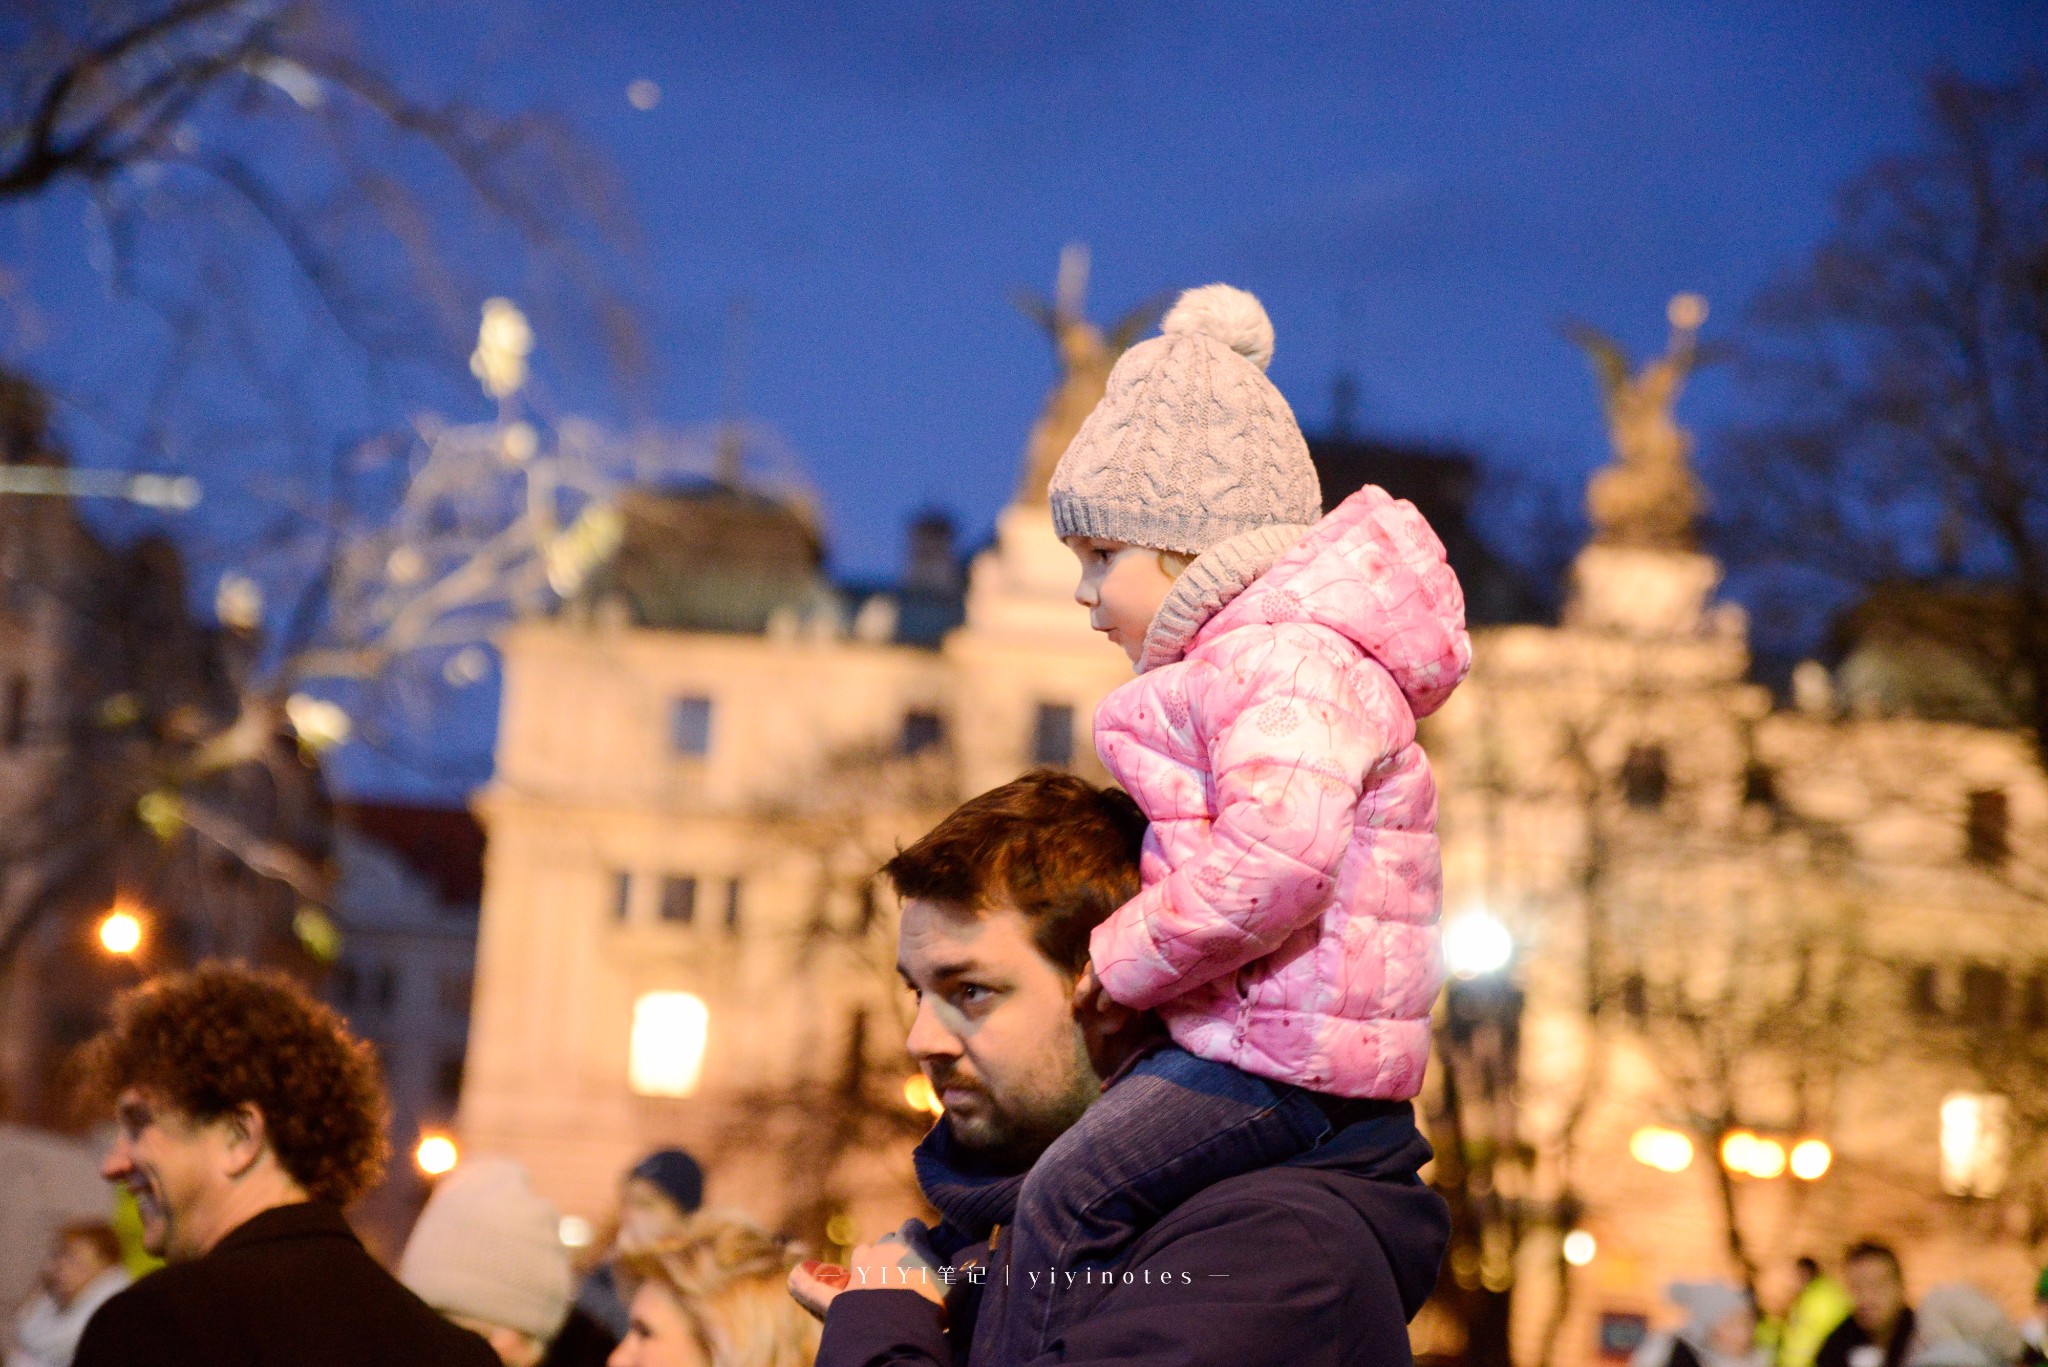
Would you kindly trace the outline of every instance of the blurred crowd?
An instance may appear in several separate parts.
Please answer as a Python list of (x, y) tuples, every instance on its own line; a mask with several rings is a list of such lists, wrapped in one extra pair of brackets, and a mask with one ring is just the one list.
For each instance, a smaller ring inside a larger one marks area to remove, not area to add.
[(705, 1209), (703, 1171), (680, 1149), (652, 1152), (622, 1177), (616, 1215), (579, 1272), (562, 1237), (562, 1214), (532, 1188), (527, 1171), (506, 1157), (472, 1156), (436, 1183), (392, 1272), (375, 1262), (340, 1214), (380, 1173), (387, 1154), (374, 1058), (334, 1014), (283, 977), (220, 964), (160, 979), (125, 997), (89, 1056), (90, 1084), (110, 1100), (117, 1128), (102, 1174), (132, 1201), (136, 1219), (126, 1241), (110, 1223), (69, 1223), (56, 1231), (34, 1298), (14, 1315), (4, 1367), (171, 1367), (186, 1363), (405, 1364), (469, 1367), (810, 1367), (820, 1327), (788, 1294), (795, 1251), (743, 1213)]
[(1648, 1337), (1633, 1356), (1630, 1367), (2017, 1367), (2044, 1363), (2044, 1338), (2048, 1338), (2048, 1269), (2037, 1281), (2032, 1315), (2016, 1325), (1989, 1294), (1974, 1285), (1958, 1282), (1934, 1285), (1914, 1304), (1909, 1303), (1903, 1266), (1895, 1251), (1885, 1244), (1867, 1240), (1848, 1247), (1835, 1274), (1809, 1256), (1798, 1260), (1793, 1293), (1777, 1315), (1767, 1315), (1748, 1291), (1728, 1281), (1674, 1283), (1666, 1294), (1686, 1318), (1677, 1330)]

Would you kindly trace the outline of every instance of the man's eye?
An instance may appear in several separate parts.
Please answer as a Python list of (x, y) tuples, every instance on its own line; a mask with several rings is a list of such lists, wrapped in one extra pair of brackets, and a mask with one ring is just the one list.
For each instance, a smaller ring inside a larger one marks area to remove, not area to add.
[(992, 990), (982, 985), (974, 984), (963, 984), (957, 991), (957, 997), (962, 1004), (973, 1004), (984, 1001), (993, 995)]

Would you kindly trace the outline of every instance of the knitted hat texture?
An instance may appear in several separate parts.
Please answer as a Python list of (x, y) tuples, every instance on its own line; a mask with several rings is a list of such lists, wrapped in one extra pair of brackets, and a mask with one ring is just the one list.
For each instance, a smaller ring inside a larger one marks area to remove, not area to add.
[(1089, 537), (1193, 555), (1259, 527), (1304, 527), (1321, 517), (1321, 490), (1304, 438), (1288, 404), (1264, 373), (1273, 351), (1273, 328), (1263, 307), (1251, 293), (1216, 283), (1183, 293), (1163, 321), (1161, 335), (1130, 348), (1112, 369), (1104, 397), (1080, 428), (1051, 477), (1049, 501), (1057, 535)]
[(435, 1310), (521, 1331), (546, 1342), (560, 1331), (571, 1305), (573, 1281), (568, 1253), (560, 1241), (558, 1211), (530, 1188), (524, 1169), (510, 1159), (481, 1157), (468, 1160), (439, 1182), (416, 1223), (400, 1262), (399, 1280)]

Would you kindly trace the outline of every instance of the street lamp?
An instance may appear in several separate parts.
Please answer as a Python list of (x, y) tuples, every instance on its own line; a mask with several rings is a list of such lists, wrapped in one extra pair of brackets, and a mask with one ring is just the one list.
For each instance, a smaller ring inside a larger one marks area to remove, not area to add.
[(1820, 1139), (1806, 1139), (1794, 1145), (1790, 1151), (1789, 1162), (1790, 1171), (1795, 1178), (1805, 1181), (1815, 1181), (1826, 1174), (1832, 1164), (1833, 1155), (1830, 1146)]
[(912, 1110), (937, 1117), (943, 1113), (944, 1108), (929, 1080), (923, 1073), (919, 1072), (910, 1076), (905, 1082), (903, 1090), (906, 1103)]
[(1652, 1125), (1639, 1128), (1630, 1138), (1630, 1153), (1635, 1160), (1654, 1169), (1673, 1174), (1686, 1170), (1692, 1162), (1695, 1150), (1691, 1139), (1683, 1132), (1665, 1127)]
[(659, 991), (642, 994), (634, 1003), (629, 1044), (629, 1083), (636, 1094), (654, 1097), (683, 1098), (694, 1094), (700, 1081), (708, 1037), (709, 1008), (701, 998), (689, 992)]
[(428, 1133), (421, 1138), (415, 1150), (414, 1161), (421, 1172), (430, 1177), (436, 1177), (446, 1174), (457, 1166), (459, 1159), (459, 1150), (453, 1139), (444, 1134)]
[(1514, 947), (1512, 935), (1504, 923), (1482, 908), (1462, 913), (1446, 923), (1443, 935), (1443, 946), (1446, 966), (1457, 979), (1473, 979), (1497, 973), (1506, 968), (1512, 960)]
[(140, 947), (143, 929), (140, 919), (122, 903), (116, 903), (114, 907), (98, 924), (98, 938), (101, 945), (109, 954), (125, 957), (133, 955)]

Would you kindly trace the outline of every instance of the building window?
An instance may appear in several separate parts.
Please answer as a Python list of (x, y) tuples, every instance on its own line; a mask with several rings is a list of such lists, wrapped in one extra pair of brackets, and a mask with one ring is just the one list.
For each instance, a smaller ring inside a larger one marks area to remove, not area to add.
[(2036, 1031), (2048, 1028), (2048, 975), (2038, 969), (2028, 981), (2023, 999), (2021, 1020), (2025, 1028)]
[(666, 923), (687, 924), (693, 922), (698, 881), (692, 876), (670, 876), (663, 879), (659, 917)]
[(742, 880), (735, 878), (728, 881), (725, 890), (724, 925), (727, 931), (734, 932), (739, 928), (742, 902)]
[(708, 1008), (701, 998), (688, 992), (660, 991), (643, 994), (634, 1002), (629, 1049), (629, 1083), (636, 1095), (680, 1098), (692, 1095), (699, 1084), (708, 1036)]
[(399, 976), (395, 966), (388, 964), (381, 964), (376, 967), (374, 994), (376, 1006), (382, 1011), (390, 1011), (396, 1003), (399, 989)]
[(2009, 986), (2006, 974), (1998, 968), (1982, 965), (1968, 965), (1963, 971), (1961, 981), (1961, 1016), (1964, 1024), (1980, 1027), (1997, 1027), (2003, 1024), (2007, 1013)]
[(438, 997), (443, 1014), (453, 1019), (467, 1020), (470, 1015), (473, 978), (471, 974), (457, 970), (446, 970), (440, 976), (438, 984)]
[(1629, 805), (1640, 810), (1656, 810), (1662, 807), (1668, 792), (1669, 780), (1665, 753), (1662, 745), (1640, 744), (1631, 747), (1622, 767), (1620, 775), (1624, 796)]
[(1744, 805), (1774, 808), (1779, 804), (1774, 770), (1759, 761), (1751, 761), (1745, 767), (1743, 777), (1742, 800)]
[(674, 700), (671, 707), (670, 724), (670, 744), (674, 753), (686, 756), (700, 757), (708, 755), (711, 747), (712, 699), (702, 696), (688, 696)]
[(1907, 989), (1908, 1004), (1913, 1014), (1922, 1019), (1933, 1019), (1941, 1014), (1939, 972), (1934, 965), (1916, 965), (1909, 971)]
[(1942, 1191), (1955, 1196), (1985, 1198), (1995, 1197), (2003, 1188), (2007, 1174), (2010, 1137), (2010, 1109), (2007, 1097), (1977, 1093), (1953, 1093), (1944, 1099), (1940, 1108), (1940, 1172)]
[(1040, 703), (1036, 709), (1031, 746), (1031, 760), (1032, 764), (1064, 767), (1072, 763), (1074, 751), (1074, 708), (1069, 704)]
[(16, 673), (6, 679), (4, 689), (0, 689), (0, 747), (15, 748), (22, 744), (27, 734), (28, 710), (28, 679)]
[(900, 751), (906, 755), (914, 755), (939, 745), (944, 737), (942, 717), (936, 711), (914, 710), (906, 713), (903, 719), (900, 740)]
[(611, 902), (613, 918), (617, 924), (627, 923), (631, 912), (632, 878), (629, 872), (614, 872), (611, 881)]
[(1971, 862), (1991, 867), (2001, 866), (2009, 856), (2009, 810), (2006, 793), (1996, 790), (1972, 791), (1968, 796), (1966, 824), (1966, 855)]

